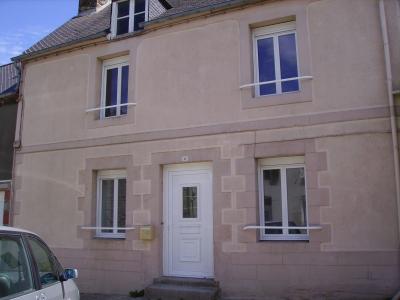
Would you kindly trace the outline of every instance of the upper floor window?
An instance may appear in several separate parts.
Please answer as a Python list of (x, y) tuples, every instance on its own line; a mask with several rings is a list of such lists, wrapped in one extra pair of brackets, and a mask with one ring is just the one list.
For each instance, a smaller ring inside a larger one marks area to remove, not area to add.
[(294, 22), (284, 23), (255, 29), (253, 33), (254, 65), (255, 81), (262, 84), (256, 85), (256, 96), (271, 95), (299, 91), (300, 87), (299, 82), (299, 77), (296, 35), (295, 26)]
[(123, 57), (103, 61), (102, 85), (100, 119), (111, 117), (126, 115), (128, 110), (128, 93), (129, 71), (128, 57)]
[(113, 36), (115, 36), (139, 30), (143, 28), (142, 26), (143, 22), (147, 21), (147, 15), (148, 5), (147, 0), (122, 0), (113, 2), (112, 12), (112, 16), (111, 31)]
[(304, 157), (288, 157), (284, 158), (275, 158), (260, 160), (259, 167), (260, 172), (259, 179), (260, 207), (260, 225), (265, 226), (260, 233), (261, 239), (268, 240), (308, 240), (307, 206), (306, 195), (306, 181), (305, 174)]

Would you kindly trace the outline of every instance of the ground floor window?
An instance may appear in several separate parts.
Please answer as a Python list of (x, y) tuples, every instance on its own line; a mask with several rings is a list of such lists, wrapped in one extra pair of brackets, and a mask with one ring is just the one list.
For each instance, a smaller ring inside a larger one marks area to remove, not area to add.
[(96, 235), (100, 237), (119, 238), (125, 238), (125, 230), (124, 230), (126, 222), (126, 170), (108, 170), (106, 171), (99, 171), (97, 178), (97, 225)]
[(0, 225), (9, 225), (10, 223), (9, 213), (10, 201), (10, 191), (8, 190), (0, 190)]
[(260, 213), (260, 225), (266, 227), (260, 229), (260, 237), (264, 240), (308, 240), (307, 219), (307, 208), (306, 185), (304, 157), (291, 157), (264, 159), (259, 161), (259, 179)]

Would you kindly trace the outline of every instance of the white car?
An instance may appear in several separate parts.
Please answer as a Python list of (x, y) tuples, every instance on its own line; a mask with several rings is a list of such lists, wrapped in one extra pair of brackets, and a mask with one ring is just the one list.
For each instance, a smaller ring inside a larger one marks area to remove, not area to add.
[(80, 297), (78, 288), (72, 279), (77, 278), (77, 269), (63, 269), (55, 256), (44, 242), (34, 233), (21, 229), (3, 226), (0, 226), (0, 300), (14, 299), (25, 300), (79, 300)]

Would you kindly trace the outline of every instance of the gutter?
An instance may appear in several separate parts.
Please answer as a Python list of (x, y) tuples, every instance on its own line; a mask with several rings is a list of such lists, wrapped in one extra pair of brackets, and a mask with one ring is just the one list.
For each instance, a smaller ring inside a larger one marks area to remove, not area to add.
[[(393, 152), (395, 175), (396, 196), (397, 204), (398, 226), (398, 230), (399, 238), (400, 240), (400, 183), (399, 160), (399, 148), (397, 130), (396, 115), (394, 103), (394, 95), (392, 79), (391, 57), (390, 56), (389, 42), (386, 15), (385, 11), (384, 0), (379, 0), (379, 10), (383, 42), (386, 74), (387, 91), (390, 116), (391, 132), (392, 136)], [(400, 292), (399, 290), (392, 299), (396, 300), (400, 299)]]
[[(387, 81), (387, 88), (388, 98), (390, 113), (390, 118), (392, 137), (394, 161), (395, 174), (396, 196), (397, 204), (398, 224), (398, 228), (399, 240), (400, 238), (400, 197), (399, 154), (399, 148), (397, 130), (397, 125), (395, 112), (394, 99), (394, 94), (399, 94), (400, 90), (393, 90), (392, 74), (390, 53), (389, 44), (387, 25), (386, 15), (385, 11), (384, 0), (379, 0), (379, 12), (380, 16), (383, 41), (385, 62)], [(392, 300), (400, 300), (400, 290), (393, 296)]]
[(15, 134), (13, 146), (13, 158), (11, 176), (11, 193), (9, 201), (9, 221), (10, 225), (13, 225), (14, 216), (13, 207), (14, 209), (15, 191), (15, 176), (16, 162), (16, 158), (17, 146), (16, 148), (17, 132), (18, 134), (18, 148), (19, 150), (21, 145), (20, 141), (22, 124), (23, 110), (23, 104), (21, 91), (22, 79), (23, 78), (22, 73), (22, 63), (17, 63), (19, 62), (13, 61), (14, 65), (18, 72), (17, 77), (18, 75), (17, 87), (16, 92), (18, 96), (16, 100), (18, 106), (17, 111), (15, 129)]

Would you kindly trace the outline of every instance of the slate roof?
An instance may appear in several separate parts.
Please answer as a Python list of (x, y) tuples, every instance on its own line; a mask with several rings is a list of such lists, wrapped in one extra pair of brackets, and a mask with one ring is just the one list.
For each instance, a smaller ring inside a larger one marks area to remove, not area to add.
[(202, 8), (206, 8), (212, 6), (232, 2), (232, 0), (185, 0), (177, 1), (172, 0), (168, 1), (170, 2), (173, 7), (173, 8), (167, 11), (159, 17), (160, 19), (169, 16), (185, 13)]
[(75, 17), (65, 23), (28, 49), (22, 55), (29, 54), (51, 48), (82, 40), (94, 38), (98, 36), (104, 36), (109, 32), (111, 19), (111, 5), (109, 5), (102, 10), (89, 14)]
[[(44, 52), (47, 50), (54, 49), (82, 41), (106, 36), (110, 32), (111, 22), (111, 5), (110, 5), (99, 11), (77, 16), (68, 21), (28, 49), (21, 54), (23, 55), (13, 58), (16, 60), (35, 53)], [(157, 18), (150, 21), (155, 23), (159, 20), (173, 18), (186, 13), (190, 14), (200, 9), (207, 9), (207, 7), (220, 6), (234, 2), (247, 2), (243, 0), (167, 0), (172, 7)]]
[(19, 79), (18, 72), (19, 72), (13, 63), (9, 64), (8, 64), (0, 66), (0, 98), (8, 96), (10, 96), (13, 94), (17, 94), (19, 86)]

